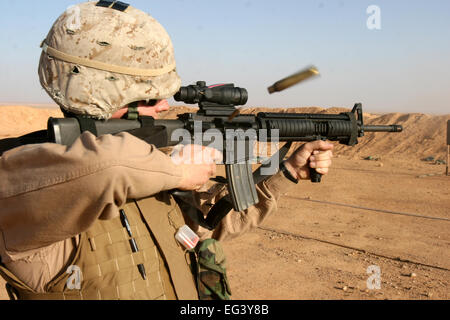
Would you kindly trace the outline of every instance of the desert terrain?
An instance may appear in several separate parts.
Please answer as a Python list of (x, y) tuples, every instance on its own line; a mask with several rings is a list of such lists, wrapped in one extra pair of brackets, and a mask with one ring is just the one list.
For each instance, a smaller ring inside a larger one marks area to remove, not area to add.
[[(445, 176), (447, 147), (446, 138), (448, 115), (408, 114), (392, 113), (388, 114), (364, 114), (367, 124), (397, 124), (405, 126), (402, 133), (368, 133), (356, 147), (336, 146), (333, 167), (320, 185), (302, 181), (281, 196), (278, 212), (267, 219), (262, 226), (237, 239), (224, 243), (228, 261), (228, 271), (234, 300), (325, 300), (412, 299), (450, 299), (450, 176)], [(12, 106), (0, 108), (0, 138), (19, 136), (29, 132), (44, 129), (48, 118), (62, 116), (58, 110)], [(270, 110), (278, 112), (339, 113), (345, 109), (297, 108)], [(4, 284), (0, 283), (0, 297), (6, 299)], [(244, 112), (255, 112), (263, 109), (249, 109)], [(164, 116), (173, 117), (178, 110)], [(369, 270), (379, 270), (376, 276)]]

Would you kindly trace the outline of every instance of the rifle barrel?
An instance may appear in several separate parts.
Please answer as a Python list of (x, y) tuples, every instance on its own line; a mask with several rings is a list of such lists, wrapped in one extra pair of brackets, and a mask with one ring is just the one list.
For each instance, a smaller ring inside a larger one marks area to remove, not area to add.
[(362, 129), (366, 132), (401, 132), (403, 131), (403, 127), (400, 125), (386, 125), (382, 126), (370, 125), (364, 125)]

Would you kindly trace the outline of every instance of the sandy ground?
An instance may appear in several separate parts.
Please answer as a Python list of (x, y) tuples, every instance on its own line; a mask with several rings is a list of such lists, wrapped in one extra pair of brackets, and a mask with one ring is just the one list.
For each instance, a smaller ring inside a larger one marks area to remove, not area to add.
[[(446, 124), (450, 115), (436, 116), (421, 114), (393, 114), (383, 115), (365, 114), (369, 124), (401, 124), (406, 127), (402, 134), (368, 134), (356, 148), (337, 146), (333, 168), (322, 184), (301, 183), (282, 196), (277, 213), (266, 220), (263, 226), (233, 241), (224, 243), (228, 259), (229, 276), (235, 299), (287, 300), (328, 299), (450, 299), (450, 265), (450, 177), (445, 176), (445, 166), (421, 160), (431, 155), (437, 160), (446, 160)], [(13, 136), (44, 128), (49, 116), (60, 116), (59, 111), (32, 109), (20, 107), (0, 107), (0, 137)], [(334, 113), (344, 111), (340, 109), (309, 108), (292, 110), (298, 112), (313, 112)], [(369, 267), (380, 271), (379, 276), (368, 272)], [(370, 155), (376, 160), (362, 160)], [(0, 292), (0, 297), (6, 298), (5, 292)], [(0, 291), (5, 286), (0, 282)]]
[[(441, 299), (449, 299), (450, 265), (450, 178), (442, 175), (418, 177), (427, 174), (443, 174), (445, 166), (430, 165), (407, 159), (385, 159), (381, 168), (377, 162), (339, 158), (334, 161), (334, 169), (320, 186), (304, 183), (295, 187), (281, 198), (278, 213), (266, 220), (262, 227), (232, 242), (224, 243), (229, 263), (229, 274), (235, 299)], [(379, 290), (370, 290), (366, 284), (371, 275), (366, 272), (372, 265), (379, 266), (381, 286)], [(337, 204), (385, 210), (393, 213), (361, 209)], [(416, 214), (424, 217), (394, 214), (394, 212)], [(448, 220), (432, 220), (425, 217), (440, 217)]]

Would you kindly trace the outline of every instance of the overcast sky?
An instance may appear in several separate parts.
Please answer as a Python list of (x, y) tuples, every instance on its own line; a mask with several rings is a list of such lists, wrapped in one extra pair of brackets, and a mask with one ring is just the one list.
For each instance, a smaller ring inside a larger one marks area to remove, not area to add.
[[(401, 0), (271, 0), (230, 0), (226, 1), (186, 0), (133, 0), (132, 5), (147, 12), (163, 24), (171, 36), (175, 47), (179, 72), (185, 86), (202, 79), (210, 83), (231, 83), (248, 89), (250, 96), (248, 106), (288, 107), (307, 106), (334, 107), (351, 107), (357, 102), (363, 103), (366, 112), (414, 112), (438, 114), (450, 113), (450, 0), (413, 1)], [(39, 45), (58, 16), (77, 1), (57, 0), (24, 1), (0, 0), (3, 10), (0, 32), (0, 102), (17, 103), (51, 103), (50, 99), (40, 87), (37, 74), (37, 68), (40, 52)], [(269, 95), (266, 88), (278, 80), (292, 74), (309, 65), (316, 65), (322, 76), (277, 94)], [(374, 11), (366, 12), (370, 5), (376, 5), (380, 10), (380, 20), (375, 20)]]

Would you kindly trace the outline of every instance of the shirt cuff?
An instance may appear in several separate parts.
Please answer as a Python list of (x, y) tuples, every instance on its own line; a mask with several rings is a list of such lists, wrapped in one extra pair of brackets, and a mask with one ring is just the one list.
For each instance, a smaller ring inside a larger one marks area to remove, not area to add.
[(297, 184), (290, 180), (286, 178), (282, 171), (279, 171), (278, 173), (272, 176), (264, 182), (268, 189), (277, 197), (281, 194), (286, 192), (292, 188), (293, 187), (297, 185)]

